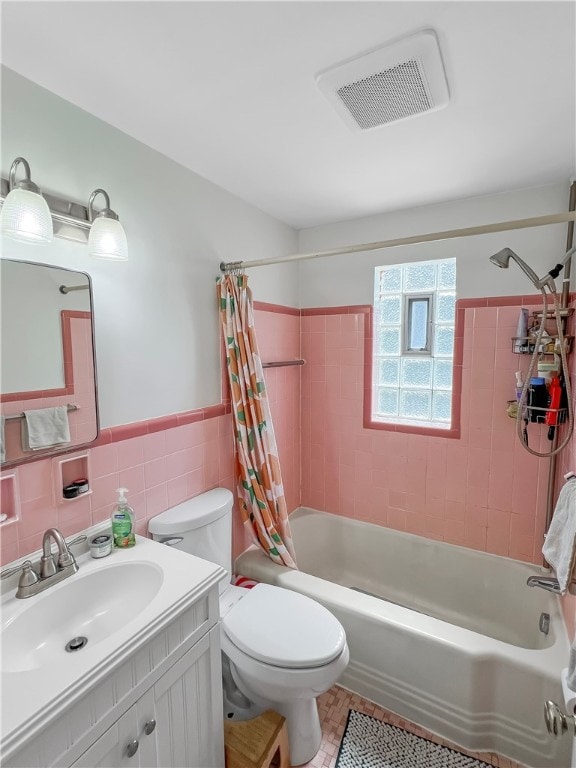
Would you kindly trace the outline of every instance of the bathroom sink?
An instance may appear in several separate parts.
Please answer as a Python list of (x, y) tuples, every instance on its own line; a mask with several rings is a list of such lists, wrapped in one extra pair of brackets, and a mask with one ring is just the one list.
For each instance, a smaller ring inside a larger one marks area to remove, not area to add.
[[(0, 635), (3, 672), (22, 672), (36, 669), (44, 665), (53, 666), (71, 662), (103, 640), (107, 640), (119, 630), (123, 629), (149, 605), (162, 586), (163, 570), (152, 562), (121, 562), (99, 568), (83, 575), (81, 571), (43, 593), (26, 599), (23, 606), (4, 625)], [(66, 645), (72, 641), (72, 650), (66, 651)]]
[[(140, 675), (148, 674), (166, 654), (212, 626), (218, 619), (217, 585), (226, 572), (215, 564), (136, 534), (136, 547), (125, 549), (116, 548), (105, 558), (92, 558), (87, 544), (75, 548), (78, 572), (26, 599), (16, 598), (19, 572), (0, 581), (0, 685), (2, 713), (0, 724), (3, 764), (12, 764), (9, 757), (24, 749), (67, 710), (75, 718), (74, 705), (85, 699), (87, 690), (96, 691), (101, 682), (113, 678), (118, 670), (117, 696), (140, 681)], [(82, 636), (88, 640), (85, 645), (77, 641), (78, 649), (67, 653), (66, 645)], [(94, 699), (107, 713), (112, 701), (94, 694)], [(85, 532), (90, 535), (108, 530), (105, 522)], [(41, 554), (40, 550), (28, 556), (36, 567)], [(132, 679), (121, 671), (132, 669)], [(163, 632), (169, 627), (175, 628), (168, 635)]]

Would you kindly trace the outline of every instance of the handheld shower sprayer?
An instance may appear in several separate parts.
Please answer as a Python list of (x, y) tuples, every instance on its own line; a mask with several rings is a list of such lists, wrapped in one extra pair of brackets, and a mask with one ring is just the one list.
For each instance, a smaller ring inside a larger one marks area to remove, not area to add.
[[(543, 305), (542, 320), (518, 405), (517, 420), (517, 433), (524, 447), (532, 454), (541, 457), (550, 457), (564, 449), (570, 440), (574, 426), (572, 396), (566, 356), (566, 352), (560, 307), (557, 295), (554, 280), (576, 252), (576, 245), (567, 251), (562, 262), (557, 264), (543, 277), (539, 278), (532, 268), (508, 247), (489, 257), (492, 263), (501, 268), (508, 268), (511, 259), (516, 263), (536, 288), (542, 293)], [(547, 314), (547, 301), (546, 288), (551, 292), (554, 304), (554, 312), (557, 328), (557, 332), (567, 397), (567, 432), (562, 444), (548, 453), (541, 453), (533, 450), (528, 446), (526, 429), (522, 430), (522, 418), (527, 424), (528, 412), (525, 406), (529, 384), (541, 346), (541, 340), (544, 333)]]
[(513, 251), (508, 246), (489, 258), (491, 262), (501, 268), (508, 268), (510, 259), (516, 262), (521, 269), (538, 290), (542, 290), (545, 286), (553, 293), (557, 292), (554, 281), (568, 261), (576, 251), (576, 246), (566, 252), (563, 262), (556, 264), (544, 277), (539, 278), (532, 268)]

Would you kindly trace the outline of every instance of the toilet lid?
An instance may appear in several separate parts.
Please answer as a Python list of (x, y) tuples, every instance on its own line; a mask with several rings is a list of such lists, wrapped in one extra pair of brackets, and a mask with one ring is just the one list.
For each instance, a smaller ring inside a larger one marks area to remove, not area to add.
[(245, 595), (222, 619), (222, 627), (231, 641), (241, 650), (252, 658), (275, 666), (294, 668), (309, 668), (327, 664), (339, 655), (345, 647), (346, 639), (342, 625), (328, 610), (314, 600), (293, 591), (265, 584), (258, 584)]

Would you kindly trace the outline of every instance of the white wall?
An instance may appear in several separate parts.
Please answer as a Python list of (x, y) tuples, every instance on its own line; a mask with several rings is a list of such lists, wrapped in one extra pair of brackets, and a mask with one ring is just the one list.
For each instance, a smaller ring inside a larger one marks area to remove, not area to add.
[[(373, 271), (375, 266), (421, 260), (456, 257), (458, 298), (465, 298), (535, 293), (535, 289), (519, 269), (513, 265), (506, 271), (489, 264), (488, 257), (508, 245), (541, 276), (559, 261), (565, 252), (567, 224), (537, 228), (415, 245), (300, 262), (300, 307), (366, 304), (373, 301)], [(568, 209), (569, 179), (562, 183), (499, 194), (466, 199), (385, 214), (307, 229), (300, 232), (300, 252), (313, 252), (369, 242), (562, 212)], [(561, 277), (556, 284), (561, 288)]]
[[(276, 257), (297, 251), (297, 236), (294, 230), (128, 136), (4, 67), (2, 71), (2, 176), (7, 177), (11, 161), (21, 154), (31, 163), (32, 178), (43, 190), (85, 205), (92, 190), (102, 186), (110, 195), (112, 208), (118, 213), (128, 236), (130, 261), (118, 264), (89, 258), (86, 247), (58, 239), (44, 249), (3, 240), (2, 255), (86, 271), (93, 277), (97, 359), (101, 426), (113, 426), (206, 406), (220, 402), (219, 344), (215, 287), (220, 262)], [(248, 275), (256, 300), (297, 306), (297, 269), (293, 264), (267, 268)]]

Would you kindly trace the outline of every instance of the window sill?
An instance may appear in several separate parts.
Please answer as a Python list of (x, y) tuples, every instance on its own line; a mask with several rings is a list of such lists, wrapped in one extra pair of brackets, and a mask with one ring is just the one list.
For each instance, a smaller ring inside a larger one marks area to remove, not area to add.
[(401, 425), (406, 426), (412, 426), (423, 429), (428, 429), (432, 428), (446, 431), (451, 429), (451, 422), (433, 422), (425, 420), (411, 419), (406, 419), (399, 417), (391, 417), (372, 415), (370, 420), (375, 423), (389, 424), (395, 426)]
[(365, 429), (372, 429), (397, 432), (435, 437), (442, 437), (450, 439), (460, 439), (460, 426), (445, 425), (445, 427), (438, 425), (431, 425), (425, 422), (415, 422), (409, 423), (401, 421), (396, 422), (390, 421), (381, 421), (373, 419), (372, 414), (365, 415), (363, 425)]

